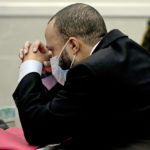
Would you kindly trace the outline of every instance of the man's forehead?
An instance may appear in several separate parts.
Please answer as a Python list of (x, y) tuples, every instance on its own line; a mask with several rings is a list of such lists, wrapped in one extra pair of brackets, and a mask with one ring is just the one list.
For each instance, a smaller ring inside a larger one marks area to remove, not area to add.
[(48, 27), (46, 27), (45, 32), (45, 38), (49, 37), (48, 36)]
[(54, 27), (55, 21), (56, 19), (55, 18), (53, 19), (48, 23), (47, 28), (53, 29)]
[(53, 34), (56, 34), (56, 28), (54, 27), (55, 19), (52, 19), (48, 24), (45, 31), (45, 37), (47, 37)]

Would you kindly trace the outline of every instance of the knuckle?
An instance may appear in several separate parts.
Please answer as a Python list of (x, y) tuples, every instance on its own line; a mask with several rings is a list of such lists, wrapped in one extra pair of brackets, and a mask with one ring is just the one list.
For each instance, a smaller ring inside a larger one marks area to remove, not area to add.
[(26, 41), (25, 46), (27, 49), (29, 47), (30, 43), (29, 41)]
[(35, 42), (36, 44), (40, 44), (41, 43), (40, 40), (36, 40)]

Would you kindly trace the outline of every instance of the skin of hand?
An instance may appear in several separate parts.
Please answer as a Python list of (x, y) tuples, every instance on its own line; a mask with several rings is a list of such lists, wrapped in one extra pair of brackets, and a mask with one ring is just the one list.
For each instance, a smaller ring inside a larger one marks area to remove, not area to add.
[(48, 51), (46, 47), (41, 41), (37, 40), (31, 44), (29, 41), (26, 41), (23, 47), (23, 49), (21, 49), (19, 53), (19, 58), (23, 61), (21, 62), (28, 60), (32, 60), (30, 59), (39, 61), (43, 64), (43, 68), (42, 72), (43, 74), (48, 73), (52, 72), (51, 71), (50, 63), (50, 59), (52, 56), (52, 55), (51, 51)]
[(48, 61), (49, 59), (48, 55), (48, 51), (46, 52), (45, 50), (45, 53), (41, 53), (39, 50), (35, 53), (33, 52), (34, 46), (34, 44), (32, 44), (29, 49), (29, 50), (28, 54), (25, 55), (23, 61), (23, 62), (27, 60), (36, 60), (41, 62), (42, 64), (44, 60), (45, 61)]

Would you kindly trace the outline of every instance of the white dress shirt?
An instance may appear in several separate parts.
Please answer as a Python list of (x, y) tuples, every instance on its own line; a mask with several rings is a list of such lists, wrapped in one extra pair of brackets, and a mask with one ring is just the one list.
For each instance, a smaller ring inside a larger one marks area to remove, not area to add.
[[(25, 61), (21, 64), (19, 72), (19, 76), (18, 83), (28, 74), (32, 72), (36, 72), (37, 73), (41, 76), (42, 72), (42, 67), (43, 67), (41, 62), (34, 60), (29, 60)], [(50, 75), (42, 79), (42, 82), (48, 90), (52, 88), (57, 82), (54, 76), (52, 75)], [(96, 48), (97, 46), (100, 42), (100, 40), (92, 49), (90, 53), (91, 56), (92, 54)]]

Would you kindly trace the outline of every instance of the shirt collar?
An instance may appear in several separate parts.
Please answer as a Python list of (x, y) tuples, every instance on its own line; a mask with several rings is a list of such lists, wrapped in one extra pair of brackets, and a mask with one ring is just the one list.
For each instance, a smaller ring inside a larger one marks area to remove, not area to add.
[(97, 42), (93, 48), (92, 49), (90, 53), (90, 55), (92, 55), (94, 51), (100, 42), (101, 41)]

